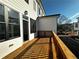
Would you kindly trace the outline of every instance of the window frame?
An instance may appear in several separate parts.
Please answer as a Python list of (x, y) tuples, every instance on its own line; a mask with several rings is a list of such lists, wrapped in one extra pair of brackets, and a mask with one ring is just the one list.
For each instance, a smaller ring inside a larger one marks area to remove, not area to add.
[[(31, 33), (35, 33), (36, 31), (36, 20), (35, 20), (31, 18), (30, 19), (30, 31)], [(33, 23), (32, 24), (32, 22), (33, 22)]]
[[(4, 8), (3, 9), (4, 13), (3, 11), (4, 15), (4, 18), (5, 22), (1, 22), (0, 20), (0, 24), (3, 23), (5, 23), (5, 39), (0, 39), (0, 42), (2, 42), (13, 39), (17, 38), (14, 34), (14, 38), (9, 38), (9, 34), (8, 36), (9, 30), (9, 20), (8, 15), (9, 17), (8, 12), (8, 8), (18, 13), (18, 16), (19, 20), (18, 18), (19, 28), (19, 36), (18, 36), (19, 38), (21, 34), (20, 33), (20, 13), (17, 11), (5, 5), (0, 3), (0, 6), (1, 4)], [(12, 24), (12, 23), (11, 22), (11, 24)], [(15, 25), (16, 25), (16, 24), (15, 23)]]
[(75, 23), (75, 28), (78, 28), (78, 23)]
[(4, 36), (5, 38), (4, 39), (0, 39), (0, 43), (1, 42), (5, 41), (6, 37), (6, 26), (5, 14), (5, 9), (4, 11), (5, 8), (3, 4), (0, 4), (2, 7), (3, 10), (2, 14), (3, 12), (3, 17), (4, 17), (3, 21), (0, 21), (0, 24), (3, 26), (2, 24), (5, 24), (4, 27), (5, 28), (4, 31)]
[[(9, 34), (8, 37), (8, 40), (13, 39), (19, 37), (20, 37), (20, 13), (17, 11), (11, 8), (7, 7), (8, 19), (8, 31), (9, 29), (9, 25), (13, 26), (11, 27), (12, 31), (11, 29), (12, 33), (11, 31), (13, 37), (9, 38)], [(18, 18), (19, 18), (18, 20), (18, 24), (17, 24), (13, 22), (14, 23), (11, 22), (9, 23), (10, 18), (9, 20), (9, 14), (8, 9), (12, 10), (13, 11), (18, 13)], [(14, 36), (14, 26), (17, 25), (19, 26), (19, 36)], [(9, 31), (7, 32), (9, 33)], [(13, 28), (12, 29), (12, 27), (13, 27)]]

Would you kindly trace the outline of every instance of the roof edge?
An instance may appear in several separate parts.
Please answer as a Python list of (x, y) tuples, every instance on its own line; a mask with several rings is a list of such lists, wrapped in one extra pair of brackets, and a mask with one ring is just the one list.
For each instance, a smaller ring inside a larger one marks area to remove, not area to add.
[(58, 17), (62, 14), (53, 14), (55, 15), (50, 15), (38, 17), (38, 18), (47, 17), (58, 16)]

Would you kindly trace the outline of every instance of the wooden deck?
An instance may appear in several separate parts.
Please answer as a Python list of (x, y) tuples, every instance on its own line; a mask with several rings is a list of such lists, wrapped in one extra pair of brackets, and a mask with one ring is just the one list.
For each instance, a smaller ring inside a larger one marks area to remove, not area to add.
[(60, 39), (54, 32), (53, 35), (50, 39), (49, 37), (47, 38), (36, 38), (23, 44), (23, 46), (19, 48), (15, 51), (4, 57), (3, 59), (78, 59), (76, 57), (67, 47)]
[(21, 59), (49, 59), (49, 38), (41, 38), (31, 47), (30, 48), (30, 49), (24, 53), (21, 57), (18, 58)]
[[(49, 47), (49, 43), (50, 43), (50, 38), (40, 38), (40, 39), (37, 39), (37, 38), (31, 41), (31, 42), (29, 42), (30, 44), (28, 44), (28, 42), (26, 43), (26, 47), (25, 44), (24, 45), (12, 53), (3, 58), (3, 59), (49, 59), (49, 48), (51, 48)], [(28, 49), (27, 46), (31, 46)], [(25, 50), (24, 48), (26, 48)], [(34, 41), (32, 42), (32, 41)], [(35, 42), (33, 43), (33, 42)], [(31, 45), (31, 44), (33, 44)], [(36, 42), (35, 41), (36, 41)], [(27, 45), (28, 44), (28, 45)]]

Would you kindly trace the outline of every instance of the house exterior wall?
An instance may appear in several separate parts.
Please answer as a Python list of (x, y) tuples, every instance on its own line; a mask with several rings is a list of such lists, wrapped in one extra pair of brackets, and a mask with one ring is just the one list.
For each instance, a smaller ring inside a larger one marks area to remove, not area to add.
[[(13, 39), (2, 42), (0, 42), (0, 59), (7, 55), (8, 54), (12, 52), (18, 48), (23, 44), (23, 20), (22, 16), (24, 13), (24, 11), (27, 11), (28, 13), (28, 15), (26, 15), (28, 18), (29, 26), (28, 24), (29, 28), (29, 40), (33, 39), (34, 37), (34, 33), (30, 33), (30, 18), (34, 19), (35, 21), (36, 19), (39, 15), (37, 15), (37, 11), (38, 13), (37, 8), (39, 6), (40, 6), (35, 0), (29, 0), (29, 4), (24, 1), (26, 0), (0, 0), (0, 3), (8, 7), (13, 9), (14, 10), (19, 12), (20, 16), (20, 37)], [(33, 1), (35, 1), (36, 5), (36, 12), (33, 8), (34, 6), (33, 5)], [(8, 46), (10, 45), (13, 44), (13, 46), (11, 47)], [(43, 12), (44, 14), (40, 16), (42, 16), (46, 14)], [(38, 6), (37, 7), (37, 5), (38, 5)], [(43, 6), (41, 6), (41, 7), (42, 7)]]
[(45, 17), (39, 18), (37, 26), (37, 31), (52, 31), (56, 33), (57, 33), (57, 18), (59, 17), (55, 16), (50, 16), (52, 17)]
[(74, 31), (77, 33), (74, 35), (79, 35), (79, 22), (75, 22), (77, 23), (74, 23)]
[[(74, 30), (79, 30), (79, 23), (77, 22), (75, 23), (74, 24)], [(77, 24), (78, 27), (76, 27)]]

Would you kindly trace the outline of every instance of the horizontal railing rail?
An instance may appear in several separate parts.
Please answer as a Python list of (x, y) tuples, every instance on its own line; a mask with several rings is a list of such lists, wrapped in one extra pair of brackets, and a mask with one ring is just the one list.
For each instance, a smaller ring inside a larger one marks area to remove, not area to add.
[[(55, 48), (56, 48), (56, 52), (54, 54), (55, 59), (56, 59), (57, 56), (57, 59), (77, 59), (77, 58), (69, 49), (58, 36), (53, 32), (53, 40)], [(54, 50), (55, 50), (55, 49), (54, 48)]]
[(53, 39), (54, 38), (51, 38), (52, 46), (53, 58), (53, 59), (57, 59), (57, 52), (55, 46)]

